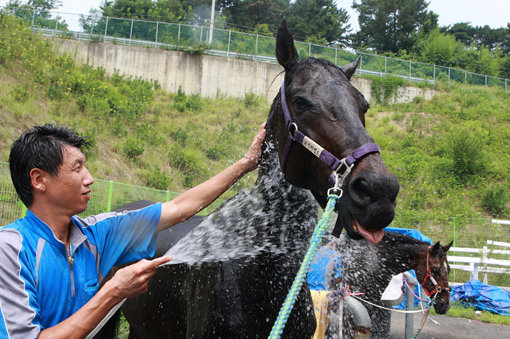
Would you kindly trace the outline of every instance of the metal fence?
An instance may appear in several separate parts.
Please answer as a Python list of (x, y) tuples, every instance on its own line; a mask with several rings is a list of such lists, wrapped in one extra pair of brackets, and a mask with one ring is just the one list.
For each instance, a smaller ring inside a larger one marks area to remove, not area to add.
[[(271, 37), (214, 28), (211, 43), (208, 42), (210, 28), (205, 26), (118, 18), (55, 12), (51, 12), (53, 19), (44, 18), (26, 10), (9, 12), (24, 19), (31, 28), (47, 36), (93, 41), (168, 49), (177, 49), (202, 52), (207, 54), (248, 59), (258, 61), (277, 63), (274, 54), (275, 38)], [(507, 90), (510, 80), (471, 72), (459, 69), (364, 53), (356, 53), (349, 50), (296, 41), (295, 45), (301, 57), (310, 56), (326, 59), (338, 65), (342, 65), (354, 61), (360, 54), (362, 58), (356, 74), (380, 76), (398, 76), (414, 82), (425, 82), (435, 85), (438, 80), (447, 84), (460, 83), (489, 86), (497, 86)]]
[[(487, 246), (487, 240), (510, 242), (510, 225), (506, 225), (493, 223), (491, 219), (480, 219), (452, 217), (446, 225), (434, 226), (426, 224), (415, 227), (434, 241), (440, 240), (443, 245), (450, 241), (454, 240), (454, 246), (461, 247), (481, 248)], [(138, 200), (149, 200), (157, 202), (167, 201), (176, 197), (179, 193), (166, 190), (160, 190), (110, 181), (96, 179), (92, 187), (92, 196), (86, 211), (80, 215), (85, 216), (97, 214), (111, 210), (121, 205)], [(12, 184), (8, 164), (0, 161), (0, 227), (24, 216), (27, 210), (19, 199)], [(510, 286), (510, 274), (488, 274), (488, 282), (495, 285), (504, 286)], [(469, 272), (452, 272), (454, 281), (465, 282), (469, 280)], [(215, 210), (223, 201), (219, 199), (199, 214), (207, 215)], [(498, 259), (508, 259), (508, 256), (499, 256)], [(396, 225), (402, 227), (406, 225)]]

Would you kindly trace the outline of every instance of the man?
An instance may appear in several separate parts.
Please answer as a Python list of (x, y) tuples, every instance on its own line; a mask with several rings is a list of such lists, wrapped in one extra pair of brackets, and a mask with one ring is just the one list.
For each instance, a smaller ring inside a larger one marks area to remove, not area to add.
[[(146, 260), (154, 255), (157, 232), (170, 227), (189, 218), (211, 203), (247, 172), (256, 169), (265, 132), (262, 123), (247, 154), (241, 159), (212, 178), (166, 203), (153, 205), (140, 210), (123, 213), (107, 213), (83, 219), (75, 216), (86, 209), (94, 180), (85, 166), (85, 158), (80, 148), (88, 143), (84, 139), (65, 127), (46, 124), (26, 131), (13, 144), (9, 158), (11, 177), (19, 197), (28, 209), (26, 217), (0, 229), (0, 338), (82, 338), (89, 334), (116, 304), (125, 298), (135, 296), (145, 292), (158, 266), (171, 260), (169, 256)], [(120, 270), (99, 289), (102, 280), (112, 267), (139, 260), (139, 261)]]

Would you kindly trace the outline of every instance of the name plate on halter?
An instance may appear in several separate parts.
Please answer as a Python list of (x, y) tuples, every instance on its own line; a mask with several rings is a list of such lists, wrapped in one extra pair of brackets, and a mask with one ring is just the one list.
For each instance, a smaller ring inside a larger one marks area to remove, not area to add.
[(305, 136), (304, 136), (303, 140), (302, 145), (317, 157), (319, 158), (323, 150), (323, 148), (315, 142), (309, 138)]

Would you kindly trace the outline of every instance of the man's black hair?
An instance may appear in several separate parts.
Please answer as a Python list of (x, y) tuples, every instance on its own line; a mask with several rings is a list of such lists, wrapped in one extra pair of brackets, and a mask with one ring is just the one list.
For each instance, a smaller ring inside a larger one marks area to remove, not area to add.
[(58, 175), (58, 170), (63, 161), (63, 149), (67, 146), (73, 146), (81, 149), (82, 146), (88, 146), (89, 144), (85, 139), (77, 135), (76, 132), (64, 126), (46, 124), (43, 126), (36, 126), (24, 132), (13, 144), (10, 152), (9, 161), (11, 178), (17, 193), (22, 202), (28, 207), (31, 205), (33, 197), (30, 175), (30, 171), (35, 168), (43, 170), (54, 176)]

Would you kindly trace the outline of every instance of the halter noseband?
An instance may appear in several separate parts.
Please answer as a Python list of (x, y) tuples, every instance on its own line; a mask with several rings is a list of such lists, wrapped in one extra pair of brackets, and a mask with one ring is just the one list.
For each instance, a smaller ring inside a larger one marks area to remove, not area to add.
[[(431, 298), (433, 298), (439, 293), (443, 290), (448, 291), (449, 293), (450, 289), (449, 287), (442, 288), (437, 282), (432, 275), (430, 268), (430, 250), (432, 247), (432, 245), (427, 248), (427, 270), (426, 275), (421, 284), (423, 288), (423, 289), (427, 295), (428, 296), (435, 295)], [(425, 284), (428, 279), (432, 282), (435, 288), (431, 291), (429, 291), (425, 288)]]
[(284, 83), (283, 81), (280, 89), (281, 97), (281, 102), (287, 127), (289, 131), (289, 135), (283, 152), (280, 164), (282, 172), (285, 173), (286, 162), (294, 141), (298, 142), (302, 145), (333, 171), (328, 180), (329, 188), (338, 189), (340, 198), (342, 194), (342, 186), (345, 179), (351, 171), (355, 163), (367, 155), (373, 153), (380, 153), (380, 147), (375, 143), (370, 143), (364, 144), (356, 149), (347, 157), (340, 160), (311, 139), (298, 130), (297, 124), (293, 122), (286, 100)]

